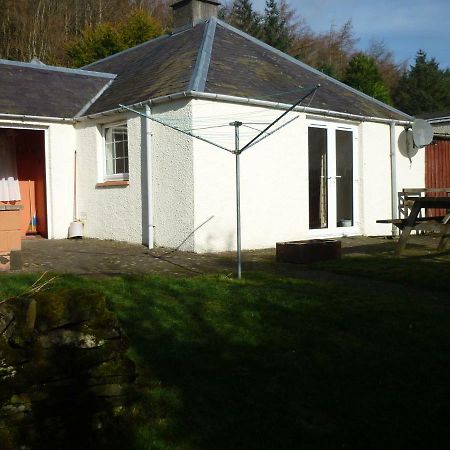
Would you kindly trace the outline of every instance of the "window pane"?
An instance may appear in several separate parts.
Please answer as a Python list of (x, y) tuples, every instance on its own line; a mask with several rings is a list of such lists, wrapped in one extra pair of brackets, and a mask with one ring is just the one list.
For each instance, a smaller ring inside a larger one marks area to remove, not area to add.
[(113, 148), (112, 150), (113, 144), (107, 144), (106, 147), (106, 174), (109, 175), (114, 174), (113, 165)]
[(319, 128), (310, 127), (308, 130), (308, 149), (309, 171), (309, 229), (319, 229), (328, 227), (328, 194), (327, 151), (327, 129)]
[(106, 170), (106, 176), (125, 174), (128, 174), (128, 154), (127, 131), (126, 125), (121, 125), (123, 126), (112, 127), (105, 130), (105, 136), (106, 144), (105, 148)]
[(336, 164), (337, 184), (336, 188), (337, 202), (337, 227), (353, 226), (353, 135), (351, 131), (341, 130), (336, 130)]
[(127, 156), (127, 152), (126, 149), (127, 143), (122, 141), (120, 142), (116, 142), (115, 147), (115, 157), (118, 158), (122, 158)]
[(116, 174), (121, 173), (125, 173), (127, 172), (125, 163), (125, 159), (117, 159), (116, 162)]

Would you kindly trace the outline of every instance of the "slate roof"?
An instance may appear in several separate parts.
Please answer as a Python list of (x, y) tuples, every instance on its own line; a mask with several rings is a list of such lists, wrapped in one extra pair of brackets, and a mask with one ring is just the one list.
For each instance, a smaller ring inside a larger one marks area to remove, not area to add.
[[(409, 118), (409, 116), (365, 95), (287, 55), (219, 21), (215, 34), (210, 64), (205, 88), (206, 92), (253, 98), (292, 104), (299, 100), (302, 93), (320, 83), (320, 86), (309, 105), (313, 108), (366, 116), (399, 119)], [(309, 97), (304, 103), (309, 104)]]
[(0, 113), (54, 116), (59, 117), (82, 117), (119, 109), (120, 104), (131, 105), (176, 93), (184, 93), (188, 96), (201, 92), (292, 104), (305, 92), (318, 84), (322, 85), (314, 96), (307, 99), (305, 103), (312, 108), (322, 110), (388, 119), (411, 120), (410, 116), (361, 93), (215, 18), (211, 18), (187, 30), (160, 37), (93, 63), (78, 70), (0, 61)]
[(202, 22), (192, 29), (172, 35), (163, 36), (94, 63), (84, 67), (86, 69), (117, 74), (117, 78), (110, 87), (89, 109), (86, 114), (93, 114), (118, 108), (119, 104), (131, 105), (146, 100), (188, 90), (189, 84), (196, 62), (199, 50), (201, 46), (206, 24)]
[(110, 74), (100, 74), (84, 71), (48, 66), (41, 63), (22, 63), (6, 60), (0, 60), (0, 113), (8, 114), (66, 118), (72, 118), (102, 90), (114, 77)]
[(316, 85), (321, 85), (309, 106), (323, 110), (390, 119), (410, 120), (410, 116), (347, 86), (215, 18), (212, 18), (188, 30), (175, 34), (162, 37), (88, 65), (86, 69), (118, 74), (109, 89), (86, 111), (88, 115), (117, 108), (119, 104), (130, 105), (154, 98), (176, 93), (194, 91), (226, 95), (291, 104), (297, 101), (302, 93)]

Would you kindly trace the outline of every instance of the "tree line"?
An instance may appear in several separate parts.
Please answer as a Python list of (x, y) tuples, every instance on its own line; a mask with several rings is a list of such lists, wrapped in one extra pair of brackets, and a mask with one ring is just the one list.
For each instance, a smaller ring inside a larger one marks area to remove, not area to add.
[(171, 19), (167, 0), (0, 0), (0, 58), (27, 61), (36, 58), (48, 64), (71, 66), (82, 66), (89, 57), (81, 56), (83, 50), (94, 57), (98, 55), (102, 57), (138, 43), (162, 33), (169, 28)]
[[(263, 12), (255, 11), (251, 0), (228, 0), (221, 9), (219, 15), (221, 19), (317, 69), (373, 97), (413, 115), (450, 109), (450, 71), (441, 69), (435, 58), (430, 58), (423, 50), (419, 50), (412, 65), (408, 67), (406, 62), (396, 62), (393, 54), (382, 41), (373, 41), (365, 51), (357, 50), (358, 39), (350, 19), (340, 27), (331, 26), (327, 32), (315, 33), (302, 18), (297, 16), (286, 0), (267, 0)], [(36, 58), (48, 64), (79, 67), (168, 32), (172, 28), (169, 0), (0, 0), (0, 58), (27, 61)]]

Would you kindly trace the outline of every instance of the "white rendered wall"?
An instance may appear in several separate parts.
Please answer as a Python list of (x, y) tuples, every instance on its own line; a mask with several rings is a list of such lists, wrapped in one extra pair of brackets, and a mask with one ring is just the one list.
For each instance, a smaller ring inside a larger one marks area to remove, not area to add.
[[(279, 241), (304, 239), (310, 238), (308, 203), (308, 134), (305, 114), (300, 114), (300, 118), (241, 155), (241, 188), (242, 248), (249, 249), (272, 247)], [(195, 227), (201, 226), (195, 234), (195, 251), (200, 252), (233, 250), (236, 245), (235, 156), (203, 142), (194, 140), (194, 153)], [(390, 128), (388, 124), (365, 122), (358, 125), (358, 177), (356, 185), (359, 201), (359, 216), (356, 220), (363, 235), (390, 235), (391, 225), (377, 224), (375, 220), (391, 218), (391, 187)], [(206, 123), (204, 118), (210, 116), (211, 124), (224, 124), (237, 120), (245, 122), (270, 121), (282, 112), (251, 106), (193, 100), (193, 120), (194, 128)], [(398, 142), (403, 127), (396, 127), (397, 188), (424, 186), (424, 163), (423, 150), (412, 157), (412, 164)], [(224, 127), (211, 139), (231, 149), (234, 144), (234, 131), (232, 127)], [(249, 140), (250, 134), (241, 126), (241, 146)], [(321, 121), (334, 121), (322, 117)]]
[(365, 122), (360, 124), (359, 150), (360, 152), (360, 176), (359, 180), (360, 192), (361, 230), (362, 234), (367, 235), (386, 235), (390, 234), (392, 226), (387, 224), (377, 224), (375, 220), (391, 218), (391, 173), (390, 150), (390, 130), (389, 125), (370, 122)]
[[(308, 195), (307, 130), (303, 113), (299, 119), (250, 149), (241, 155), (241, 198), (242, 248), (249, 249), (272, 247), (279, 241), (305, 238), (308, 231)], [(199, 252), (232, 250), (236, 248), (235, 156), (225, 151), (199, 141), (194, 141), (195, 219), (195, 228), (210, 218), (195, 234), (195, 250)], [(269, 122), (280, 115), (280, 111), (256, 107), (195, 100), (193, 104), (194, 125), (210, 114), (212, 124), (224, 124), (238, 119), (244, 122)], [(230, 126), (219, 129), (215, 135), (211, 135), (212, 139), (230, 148), (234, 147), (234, 128)], [(255, 135), (253, 131), (240, 127), (241, 147)], [(265, 125), (253, 125), (260, 128)]]
[[(194, 235), (189, 236), (194, 228), (194, 195), (193, 162), (193, 138), (154, 122), (151, 122), (152, 144), (153, 184), (153, 209), (154, 241), (155, 245), (174, 248), (181, 245), (180, 250), (194, 251)], [(192, 113), (191, 102), (183, 100), (152, 107), (152, 116), (164, 122), (183, 129), (190, 130)]]
[[(119, 240), (138, 243), (148, 243), (146, 230), (148, 226), (146, 159), (146, 137), (145, 119), (131, 113), (102, 118), (102, 122), (90, 120), (83, 121), (77, 124), (77, 143), (79, 167), (79, 189), (78, 214), (85, 224), (85, 237)], [(152, 183), (153, 213), (152, 222), (154, 233), (154, 246), (177, 247), (192, 232), (194, 220), (192, 164), (192, 138), (165, 127), (154, 122), (150, 122), (151, 147), (153, 179)], [(104, 157), (104, 127), (127, 121), (128, 129), (129, 186), (96, 187), (96, 184), (102, 182), (102, 164)], [(151, 113), (156, 118), (183, 128), (190, 128), (190, 107), (187, 100), (153, 107)], [(181, 250), (193, 250), (193, 236), (181, 246)]]
[(0, 126), (22, 129), (30, 129), (43, 130), (45, 134), (46, 183), (48, 238), (59, 239), (66, 238), (69, 225), (72, 220), (73, 204), (73, 166), (74, 160), (73, 156), (76, 144), (75, 130), (72, 124), (51, 122), (6, 120), (0, 119)]
[[(101, 123), (90, 119), (76, 124), (77, 133), (78, 189), (78, 215), (85, 225), (84, 232), (86, 237), (142, 243), (142, 210), (141, 161), (142, 121), (139, 116), (123, 114), (109, 117)], [(128, 130), (129, 186), (97, 187), (97, 183), (104, 182), (102, 165), (104, 157), (104, 127), (123, 122), (127, 122)]]
[[(154, 245), (174, 248), (200, 252), (233, 250), (236, 245), (235, 155), (158, 124), (151, 122), (152, 181)], [(310, 239), (308, 204), (308, 126), (305, 114), (297, 114), (299, 118), (241, 155), (241, 184), (242, 248), (247, 249), (273, 247), (277, 241)], [(86, 223), (86, 236), (91, 237), (139, 242), (145, 241), (143, 230), (147, 227), (145, 164), (145, 134), (144, 119), (131, 115), (128, 120), (129, 137), (130, 180), (127, 187), (95, 188), (96, 183), (100, 181), (98, 164), (103, 158), (103, 141), (102, 130), (105, 124), (86, 121), (77, 124), (77, 147), (79, 154), (79, 215)], [(376, 219), (391, 218), (390, 145), (390, 125), (365, 122), (359, 125), (358, 157), (359, 171), (357, 186), (359, 197), (359, 222), (361, 233), (367, 235), (386, 235), (391, 233), (391, 225), (376, 224)], [(264, 108), (203, 100), (185, 100), (152, 107), (154, 117), (181, 128), (190, 130), (207, 126), (221, 126), (199, 134), (230, 149), (234, 149), (234, 128), (228, 124), (236, 120), (261, 123), (255, 128), (260, 128), (280, 115), (281, 111)], [(424, 182), (424, 157), (422, 151), (412, 156), (412, 164), (399, 143), (403, 127), (396, 128), (397, 155), (397, 187), (421, 187)], [(240, 127), (241, 147), (255, 135), (254, 131)], [(106, 119), (108, 124), (123, 120), (123, 115)]]
[[(390, 235), (392, 227), (390, 224), (377, 224), (375, 220), (392, 218), (391, 193), (390, 131), (389, 125), (370, 122), (364, 122), (360, 126), (361, 178), (360, 176), (361, 192), (360, 200), (361, 216), (361, 230), (364, 235), (372, 236), (379, 235)], [(405, 134), (403, 127), (396, 127), (395, 131), (397, 186), (397, 192), (409, 187), (425, 187), (425, 172), (424, 149), (408, 152)]]

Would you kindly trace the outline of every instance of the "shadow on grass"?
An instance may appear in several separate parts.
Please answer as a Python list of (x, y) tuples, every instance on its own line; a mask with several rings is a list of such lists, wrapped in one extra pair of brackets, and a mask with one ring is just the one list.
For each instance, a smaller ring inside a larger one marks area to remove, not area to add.
[[(371, 291), (351, 283), (337, 285), (282, 277), (271, 274), (246, 274), (243, 281), (214, 276), (187, 278), (159, 277), (91, 277), (61, 276), (59, 286), (72, 287), (81, 285), (98, 289), (105, 293), (130, 338), (131, 355), (138, 365), (141, 403), (132, 426), (128, 423), (111, 438), (107, 448), (194, 450), (263, 449), (366, 449), (441, 448), (448, 439), (447, 419), (450, 415), (450, 368), (448, 331), (450, 327), (450, 308), (446, 292), (422, 292), (408, 296), (381, 290)], [(389, 272), (388, 259), (351, 257), (338, 262), (350, 271), (361, 270), (364, 260), (375, 262), (368, 270)], [(30, 280), (18, 276), (5, 278), (0, 290), (24, 289), (19, 283)], [(423, 270), (417, 266), (412, 278)], [(400, 261), (392, 258), (392, 265)]]
[(351, 290), (302, 281), (282, 280), (273, 277), (252, 276), (244, 282), (209, 278), (165, 281), (151, 278), (143, 286), (131, 278), (124, 279), (130, 299), (113, 300), (113, 305), (130, 336), (134, 355), (152, 389), (145, 400), (149, 423), (137, 433), (135, 448), (206, 449), (339, 449), (343, 448), (394, 449), (422, 446), (433, 448), (447, 433), (447, 418), (450, 413), (448, 379), (450, 372), (448, 333), (450, 322), (448, 305), (434, 299), (417, 300), (393, 298), (380, 293), (377, 297), (364, 296)]

